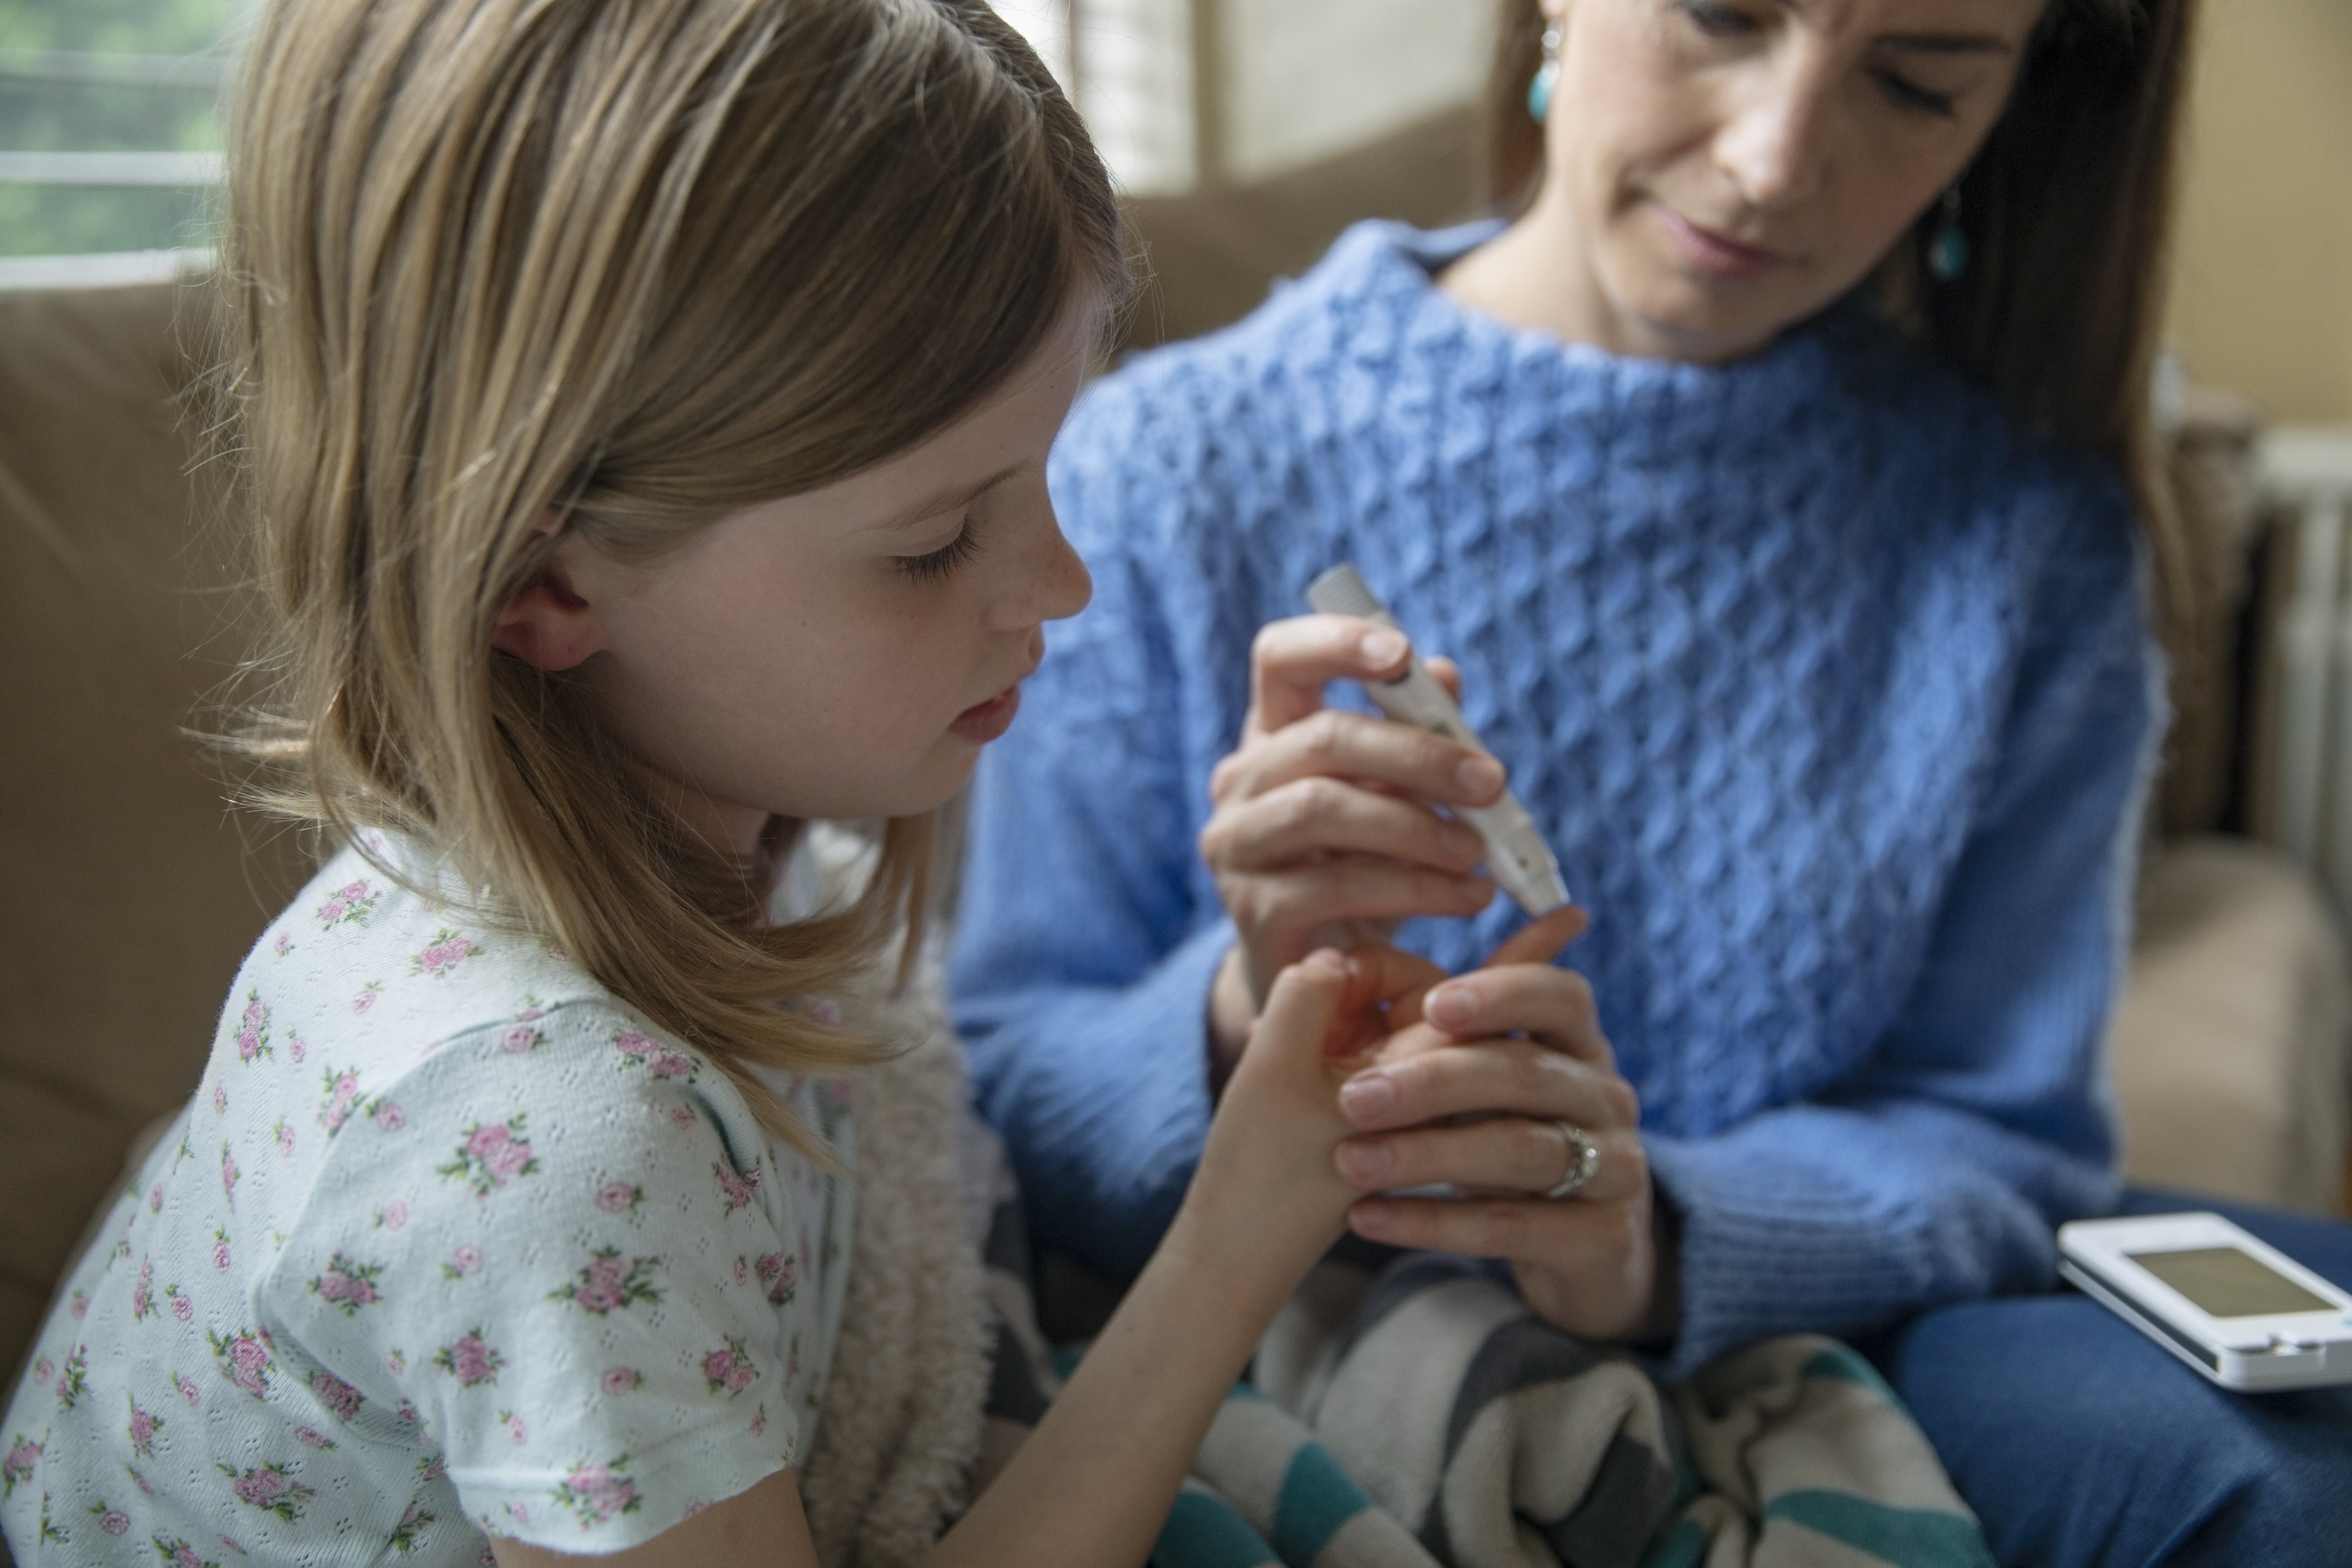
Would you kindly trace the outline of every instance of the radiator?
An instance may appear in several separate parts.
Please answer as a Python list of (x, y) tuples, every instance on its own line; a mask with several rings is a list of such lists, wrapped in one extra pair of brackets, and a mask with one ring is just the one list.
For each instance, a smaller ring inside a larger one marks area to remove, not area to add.
[(2327, 891), (2339, 917), (2352, 918), (2352, 428), (2285, 426), (2263, 437), (2259, 456), (2259, 484), (2284, 535), (2275, 557), (2284, 565), (2264, 647), (2263, 694), (2255, 804), (2257, 830), (2310, 871)]

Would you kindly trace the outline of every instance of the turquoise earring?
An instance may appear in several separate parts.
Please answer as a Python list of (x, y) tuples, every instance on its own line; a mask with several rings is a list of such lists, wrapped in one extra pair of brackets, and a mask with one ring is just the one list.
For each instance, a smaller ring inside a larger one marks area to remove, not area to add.
[(1965, 273), (1969, 258), (1969, 244), (1961, 222), (1961, 199), (1958, 184), (1948, 189), (1941, 201), (1941, 223), (1929, 243), (1927, 260), (1929, 273), (1937, 282), (1950, 283)]
[(1560, 25), (1555, 21), (1548, 25), (1542, 36), (1542, 62), (1530, 83), (1528, 95), (1528, 108), (1532, 118), (1539, 124), (1547, 121), (1554, 89), (1559, 73), (1559, 56), (1562, 36)]

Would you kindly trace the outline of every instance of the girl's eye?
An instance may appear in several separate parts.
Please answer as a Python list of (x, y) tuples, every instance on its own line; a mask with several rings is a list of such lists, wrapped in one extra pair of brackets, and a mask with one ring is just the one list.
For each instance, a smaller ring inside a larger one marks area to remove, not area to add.
[(1711, 37), (1724, 37), (1739, 36), (1756, 31), (1758, 26), (1756, 19), (1742, 11), (1708, 0), (1679, 0), (1679, 8), (1700, 31)]
[(894, 557), (896, 567), (909, 580), (920, 584), (942, 582), (978, 550), (978, 542), (971, 521), (968, 516), (961, 529), (949, 543), (940, 549), (921, 555)]
[(1952, 94), (1933, 92), (1890, 68), (1881, 68), (1874, 72), (1881, 89), (1892, 103), (1900, 109), (1949, 118), (1954, 114), (1955, 100)]

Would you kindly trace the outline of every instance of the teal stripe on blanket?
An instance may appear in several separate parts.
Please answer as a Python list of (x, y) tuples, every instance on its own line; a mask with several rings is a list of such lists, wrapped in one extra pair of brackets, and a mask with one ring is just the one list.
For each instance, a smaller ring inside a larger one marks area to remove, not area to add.
[(1654, 1542), (1641, 1561), (1640, 1568), (1701, 1568), (1710, 1542), (1708, 1530), (1696, 1520), (1684, 1519), (1664, 1538)]
[(1281, 1559), (1227, 1501), (1205, 1490), (1188, 1487), (1178, 1495), (1150, 1556), (1153, 1568), (1281, 1568)]
[(1800, 1376), (1807, 1378), (1819, 1378), (1853, 1384), (1875, 1394), (1898, 1410), (1905, 1408), (1899, 1398), (1871, 1364), (1859, 1352), (1840, 1345), (1821, 1351), (1810, 1359), (1802, 1368)]
[(1901, 1568), (1997, 1568), (1976, 1524), (1965, 1517), (1939, 1511), (1895, 1508), (1850, 1494), (1825, 1490), (1797, 1490), (1776, 1497), (1766, 1506), (1765, 1520), (1784, 1519)]
[(1286, 1468), (1276, 1504), (1273, 1538), (1273, 1547), (1285, 1563), (1303, 1566), (1313, 1563), (1336, 1533), (1354, 1516), (1374, 1505), (1320, 1444), (1309, 1441), (1300, 1446)]

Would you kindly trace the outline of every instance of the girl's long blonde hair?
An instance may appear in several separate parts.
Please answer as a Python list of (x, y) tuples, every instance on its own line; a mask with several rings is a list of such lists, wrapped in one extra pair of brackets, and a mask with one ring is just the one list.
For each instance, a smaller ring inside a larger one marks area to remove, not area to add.
[(276, 767), (268, 797), (340, 840), (377, 826), (429, 841), (520, 924), (565, 945), (604, 985), (724, 1066), (773, 1126), (802, 1140), (748, 1066), (816, 1071), (872, 1059), (873, 1045), (776, 1004), (850, 984), (893, 931), (918, 923), (932, 831), (927, 816), (890, 824), (880, 872), (856, 908), (782, 928), (761, 922), (767, 873), (704, 847), (661, 806), (576, 681), (492, 650), (497, 615), (551, 555), (551, 515), (608, 554), (645, 559), (737, 508), (836, 481), (909, 447), (971, 408), (1040, 346), (1072, 300), (1119, 300), (1128, 277), (1112, 188), (1077, 118), (1034, 53), (980, 0), (272, 0), (254, 38), (232, 127), (225, 258), (227, 429), (257, 547), (257, 575), (278, 635), (247, 748)]

